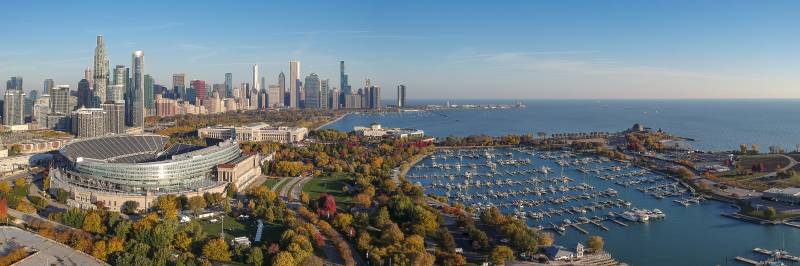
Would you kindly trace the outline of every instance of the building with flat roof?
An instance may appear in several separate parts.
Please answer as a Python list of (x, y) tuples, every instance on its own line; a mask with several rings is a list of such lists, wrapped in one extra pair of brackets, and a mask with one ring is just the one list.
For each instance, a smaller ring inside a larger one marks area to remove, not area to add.
[(237, 188), (242, 189), (250, 185), (260, 174), (260, 156), (257, 154), (242, 154), (241, 156), (229, 162), (217, 166), (217, 181), (231, 183), (235, 184)]
[(360, 136), (365, 137), (380, 137), (407, 138), (419, 138), (424, 137), (424, 132), (423, 130), (407, 128), (383, 128), (379, 123), (373, 123), (368, 127), (364, 127), (360, 126), (354, 127), (354, 131)]
[(257, 123), (239, 127), (225, 126), (209, 127), (198, 129), (198, 136), (203, 138), (224, 139), (235, 139), (241, 141), (265, 141), (283, 143), (293, 143), (302, 141), (308, 136), (308, 129), (301, 127), (272, 127), (268, 124), (264, 123)]
[(796, 204), (800, 203), (800, 188), (789, 187), (791, 188), (773, 188), (763, 191), (762, 197), (768, 199), (787, 203)]

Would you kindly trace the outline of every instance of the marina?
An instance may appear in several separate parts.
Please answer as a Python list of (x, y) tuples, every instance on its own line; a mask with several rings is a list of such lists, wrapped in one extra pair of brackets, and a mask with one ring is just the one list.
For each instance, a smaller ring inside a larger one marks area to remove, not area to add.
[[(540, 151), (522, 148), (477, 148), (473, 149), (441, 149), (418, 164), (406, 175), (407, 179), (425, 188), (428, 193), (444, 197), (478, 211), (496, 207), (503, 212), (527, 221), (530, 226), (552, 231), (559, 234), (569, 234), (565, 228), (570, 227), (583, 234), (591, 233), (586, 228), (603, 231), (622, 230), (630, 223), (646, 223), (667, 218), (666, 214), (658, 208), (646, 209), (634, 207), (636, 203), (621, 197), (617, 189), (649, 195), (657, 199), (672, 197), (681, 202), (695, 198), (679, 183), (659, 174), (633, 166), (627, 162), (616, 161), (603, 157), (581, 155), (568, 151)], [(602, 223), (622, 225), (612, 230)]]
[[(757, 258), (763, 255), (753, 253), (752, 248), (756, 246), (768, 249), (784, 249), (796, 255), (800, 250), (800, 241), (787, 241), (782, 246), (780, 239), (800, 239), (800, 229), (785, 225), (764, 225), (721, 216), (739, 211), (729, 203), (706, 199), (684, 205), (675, 200), (694, 198), (690, 193), (661, 199), (636, 189), (675, 181), (669, 178), (658, 178), (654, 184), (646, 183), (643, 178), (650, 179), (648, 170), (631, 166), (618, 172), (608, 168), (612, 163), (624, 168), (626, 163), (593, 156), (562, 156), (562, 151), (551, 152), (526, 150), (523, 154), (511, 149), (495, 147), (496, 159), (511, 159), (506, 156), (510, 151), (515, 159), (531, 158), (531, 165), (516, 167), (494, 166), (502, 179), (522, 180), (537, 177), (549, 185), (562, 171), (558, 160), (570, 162), (571, 166), (565, 167), (562, 174), (572, 179), (570, 186), (585, 183), (595, 188), (586, 192), (597, 192), (611, 188), (618, 192), (616, 198), (597, 198), (589, 202), (621, 199), (640, 209), (658, 209), (667, 215), (666, 219), (644, 223), (628, 221), (618, 216), (600, 223), (611, 230), (607, 231), (593, 225), (579, 225), (590, 233), (584, 234), (571, 228), (565, 228), (563, 235), (556, 233), (556, 244), (566, 246), (584, 243), (589, 235), (599, 235), (605, 239), (605, 249), (618, 259), (632, 265), (742, 265), (735, 260), (736, 256)], [(795, 112), (800, 107), (795, 103), (718, 101), (714, 102), (670, 101), (597, 101), (592, 100), (560, 101), (546, 101), (528, 100), (526, 109), (494, 110), (441, 110), (446, 116), (432, 115), (426, 112), (349, 116), (329, 127), (350, 131), (353, 126), (376, 122), (393, 127), (421, 128), (429, 135), (442, 139), (448, 136), (465, 136), (479, 134), (494, 136), (535, 134), (538, 130), (548, 133), (601, 131), (617, 132), (635, 122), (657, 126), (677, 135), (690, 137), (696, 140), (691, 146), (703, 150), (734, 150), (739, 143), (755, 143), (762, 147), (782, 143), (794, 148), (796, 136), (795, 124), (789, 127), (773, 127), (788, 117), (782, 114)], [(447, 159), (437, 158), (437, 164), (451, 164), (448, 172), (430, 168), (432, 161), (428, 157), (419, 162), (427, 167), (412, 168), (407, 175), (409, 181), (426, 185), (438, 181), (464, 184), (464, 180), (456, 172), (456, 164), (460, 164), (461, 172), (477, 176), (489, 171), (492, 165), (485, 165), (485, 160), (475, 160), (475, 171), (467, 160), (467, 154), (474, 154), (474, 159), (483, 159), (484, 151), (462, 151), (464, 161), (458, 162), (458, 149), (450, 148), (451, 152)], [(581, 214), (570, 214), (560, 208), (576, 205), (586, 205), (586, 200), (551, 206), (543, 205), (524, 208), (539, 209), (558, 209), (567, 214), (540, 219), (527, 219), (532, 227), (554, 227), (549, 223), (561, 224), (564, 219), (575, 221)], [(497, 178), (491, 178), (496, 192), (525, 191), (528, 184), (501, 187), (496, 185)], [(594, 157), (589, 160), (608, 161), (609, 166), (571, 164), (581, 157)], [(705, 118), (703, 123), (688, 123), (684, 118), (689, 115), (698, 115), (698, 109)], [(609, 210), (618, 213), (624, 207), (596, 211), (587, 217), (608, 215)], [(426, 194), (444, 195), (446, 188), (426, 188)], [(516, 213), (519, 205), (508, 204), (506, 213)], [(612, 175), (634, 172), (636, 168), (644, 173), (617, 177)], [(515, 171), (527, 173), (519, 177), (507, 175)], [(615, 182), (631, 180), (628, 187)], [(462, 195), (472, 194), (477, 189), (472, 187)], [(614, 180), (607, 181), (600, 178), (607, 175)], [(519, 197), (536, 199), (535, 194)], [(421, 178), (440, 174), (441, 178)], [(775, 138), (768, 141), (762, 137), (767, 135)], [(453, 188), (450, 195), (455, 196), (458, 189)], [(739, 112), (744, 104), (748, 112)], [(479, 176), (483, 190), (483, 180), (488, 178)], [(503, 202), (491, 198), (497, 205)], [(758, 131), (751, 126), (758, 125)], [(410, 178), (414, 174), (420, 178)]]

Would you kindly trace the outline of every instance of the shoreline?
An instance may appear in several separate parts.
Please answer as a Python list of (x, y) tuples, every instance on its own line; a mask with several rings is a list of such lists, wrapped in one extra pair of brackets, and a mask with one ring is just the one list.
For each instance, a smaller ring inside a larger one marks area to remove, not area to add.
[(333, 124), (339, 121), (350, 114), (350, 112), (347, 112), (347, 113), (337, 116), (338, 117), (321, 125), (313, 129), (314, 130), (316, 131)]

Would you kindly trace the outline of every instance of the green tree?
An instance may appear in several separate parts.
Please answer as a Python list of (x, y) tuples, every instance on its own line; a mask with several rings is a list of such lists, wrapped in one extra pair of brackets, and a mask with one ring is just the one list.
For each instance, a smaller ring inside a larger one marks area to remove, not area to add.
[(264, 260), (263, 254), (261, 248), (257, 247), (252, 247), (249, 255), (247, 259), (247, 263), (252, 265), (259, 266), (263, 264), (263, 258)]
[(769, 220), (775, 220), (777, 217), (777, 213), (776, 209), (772, 207), (768, 207), (764, 212), (764, 218), (765, 218)]
[(125, 213), (126, 214), (134, 214), (138, 212), (139, 204), (137, 201), (125, 201), (121, 207), (121, 212)]
[(188, 202), (189, 208), (195, 215), (199, 215), (207, 206), (207, 204), (203, 196), (195, 196), (190, 198), (189, 198)]
[(202, 248), (202, 254), (206, 257), (212, 260), (223, 261), (230, 261), (232, 255), (227, 244), (223, 238), (216, 238), (207, 242)]
[(492, 263), (496, 265), (505, 265), (505, 263), (514, 259), (514, 255), (512, 250), (508, 246), (500, 245), (492, 250), (490, 254), (489, 258)]

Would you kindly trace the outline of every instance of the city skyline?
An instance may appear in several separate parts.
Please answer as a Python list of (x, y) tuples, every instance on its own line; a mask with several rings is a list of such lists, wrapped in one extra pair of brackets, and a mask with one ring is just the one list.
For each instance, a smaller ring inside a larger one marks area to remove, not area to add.
[[(22, 76), (27, 80), (25, 90), (41, 90), (42, 81), (51, 77), (58, 84), (69, 84), (76, 89), (83, 70), (94, 65), (93, 52), (96, 35), (104, 35), (105, 53), (111, 64), (130, 67), (129, 54), (139, 49), (148, 53), (148, 72), (158, 84), (168, 85), (172, 73), (187, 73), (187, 78), (205, 80), (211, 84), (224, 82), (224, 73), (232, 73), (233, 83), (250, 82), (251, 66), (257, 64), (268, 85), (277, 83), (278, 72), (289, 73), (288, 60), (301, 61), (306, 74), (313, 72), (326, 79), (339, 76), (338, 61), (347, 61), (351, 85), (357, 86), (368, 77), (387, 89), (403, 84), (415, 89), (410, 98), (800, 98), (800, 79), (795, 75), (800, 69), (795, 63), (800, 57), (795, 51), (800, 40), (792, 28), (800, 20), (789, 11), (800, 7), (797, 2), (777, 1), (764, 5), (735, 0), (724, 6), (706, 2), (681, 2), (669, 5), (658, 2), (644, 3), (633, 1), (579, 5), (572, 3), (513, 2), (489, 7), (471, 3), (456, 6), (425, 2), (383, 3), (354, 2), (350, 5), (322, 2), (304, 3), (318, 7), (307, 11), (316, 14), (341, 14), (341, 21), (308, 20), (295, 23), (285, 23), (292, 12), (278, 12), (273, 16), (251, 21), (249, 14), (260, 14), (261, 10), (287, 10), (293, 7), (287, 3), (221, 5), (209, 2), (160, 6), (137, 20), (113, 17), (113, 7), (88, 1), (80, 3), (49, 3), (17, 2), (6, 5), (15, 10), (0, 28), (20, 41), (0, 44), (0, 77)], [(50, 14), (79, 11), (99, 14), (107, 23), (92, 23), (96, 18), (89, 16), (64, 21)], [(363, 18), (362, 14), (416, 18), (378, 21)], [(232, 17), (224, 23), (201, 19), (211, 15)], [(198, 16), (163, 19), (164, 14), (191, 13)], [(221, 33), (216, 39), (205, 38), (210, 31)], [(157, 2), (147, 1), (140, 6), (155, 6)], [(493, 19), (471, 19), (479, 16)], [(255, 30), (261, 34), (246, 34)]]

